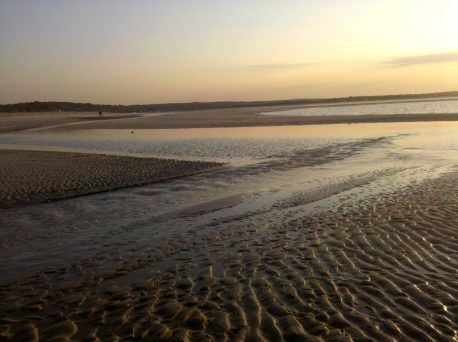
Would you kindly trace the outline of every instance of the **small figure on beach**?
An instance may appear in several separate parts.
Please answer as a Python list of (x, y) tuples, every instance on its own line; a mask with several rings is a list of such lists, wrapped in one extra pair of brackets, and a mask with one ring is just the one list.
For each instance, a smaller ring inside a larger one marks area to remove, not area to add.
[(99, 111), (99, 116), (102, 116), (102, 111)]

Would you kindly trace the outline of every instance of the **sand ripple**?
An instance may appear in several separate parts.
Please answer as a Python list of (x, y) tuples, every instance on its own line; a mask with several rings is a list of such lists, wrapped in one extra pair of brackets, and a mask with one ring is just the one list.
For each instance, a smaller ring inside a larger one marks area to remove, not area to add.
[[(380, 195), (370, 206), (337, 214), (324, 211), (318, 214), (297, 216), (281, 221), (273, 221), (267, 227), (254, 221), (216, 220), (210, 224), (191, 228), (162, 241), (155, 248), (133, 249), (129, 253), (113, 251), (92, 256), (61, 268), (54, 268), (0, 287), (0, 337), (17, 340), (36, 340), (44, 338), (105, 340), (109, 339), (188, 340), (222, 341), (237, 340), (269, 341), (358, 340), (396, 340), (449, 341), (458, 338), (458, 217), (458, 174), (450, 174), (438, 180), (424, 182), (421, 186), (385, 196)], [(295, 203), (307, 202), (295, 197)]]
[(56, 152), (9, 150), (0, 150), (0, 208), (7, 208), (23, 204), (36, 203), (122, 188), (166, 180), (197, 173), (209, 168), (221, 165), (217, 163), (169, 160), (152, 158), (139, 158), (115, 156), (111, 155)]

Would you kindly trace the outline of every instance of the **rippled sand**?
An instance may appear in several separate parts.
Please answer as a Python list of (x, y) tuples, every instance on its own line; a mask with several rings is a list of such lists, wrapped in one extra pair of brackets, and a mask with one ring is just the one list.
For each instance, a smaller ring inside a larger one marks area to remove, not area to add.
[[(206, 340), (289, 340), (440, 340), (449, 341), (457, 338), (458, 294), (458, 173), (452, 173), (437, 179), (406, 187), (396, 192), (372, 197), (372, 201), (355, 210), (335, 212), (325, 210), (312, 214), (304, 212), (265, 224), (252, 213), (249, 225), (238, 215), (215, 218), (211, 222), (171, 232), (165, 239), (160, 233), (153, 236), (143, 248), (133, 247), (119, 252), (115, 249), (82, 259), (63, 267), (55, 267), (4, 285), (0, 290), (0, 336), (17, 340), (35, 340), (39, 338), (90, 339)], [(294, 200), (303, 203), (307, 201), (296, 196)]]
[[(338, 139), (327, 139), (323, 127), (289, 128), (286, 141), (277, 127), (261, 139), (252, 139), (247, 149), (246, 135), (235, 136), (229, 145), (219, 130), (210, 132), (218, 141), (203, 139), (202, 132), (186, 131), (188, 139), (183, 140), (182, 130), (174, 132), (181, 142), (159, 146), (181, 147), (188, 156), (225, 156), (230, 163), (232, 157), (254, 157), (249, 163), (234, 164), (166, 182), (73, 198), (62, 201), (1, 209), (0, 221), (0, 340), (160, 340), (227, 341), (370, 340), (456, 340), (458, 328), (457, 272), (458, 260), (458, 185), (455, 122), (437, 124), (400, 124), (387, 130), (380, 125), (327, 126)], [(86, 162), (85, 174), (98, 170), (109, 179), (125, 180), (126, 172), (144, 174), (142, 170), (166, 172), (145, 161), (145, 169), (129, 168), (129, 158), (112, 156), (103, 162), (107, 167), (92, 165), (102, 159), (95, 157)], [(115, 135), (114, 145), (99, 146), (99, 132), (95, 132), (94, 146), (122, 153), (134, 147), (144, 152), (158, 132), (129, 132), (104, 132)], [(60, 161), (66, 182), (79, 179), (64, 159)], [(34, 153), (24, 152), (24, 164), (18, 176), (27, 175)], [(25, 134), (16, 134), (17, 148), (33, 143)], [(51, 184), (36, 181), (47, 174), (45, 170), (29, 174), (36, 184)], [(91, 145), (73, 131), (73, 140), (89, 149)], [(18, 181), (10, 171), (9, 181), (0, 180), (6, 187)], [(182, 163), (172, 164), (170, 169), (186, 172)], [(125, 142), (119, 141), (122, 135), (132, 137)], [(43, 138), (50, 139), (50, 132), (44, 131)], [(56, 156), (61, 154), (45, 153), (40, 156)]]
[(167, 180), (193, 174), (222, 164), (200, 162), (171, 160), (152, 158), (139, 158), (97, 154), (10, 150), (0, 150), (0, 207), (7, 208), (22, 204), (36, 203), (122, 188)]

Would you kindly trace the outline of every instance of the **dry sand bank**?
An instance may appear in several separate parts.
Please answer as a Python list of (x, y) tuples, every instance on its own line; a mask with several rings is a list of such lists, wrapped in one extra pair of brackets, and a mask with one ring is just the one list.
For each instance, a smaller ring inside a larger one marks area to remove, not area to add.
[(91, 121), (107, 120), (116, 119), (129, 118), (136, 115), (128, 114), (106, 113), (102, 117), (98, 116), (98, 113), (88, 112), (55, 112), (47, 113), (45, 112), (41, 113), (0, 113), (0, 133), (5, 132), (11, 132), (37, 128), (45, 126), (60, 125), (70, 124)]
[(458, 121), (458, 114), (412, 114), (390, 115), (347, 115), (325, 116), (280, 116), (258, 115), (258, 113), (267, 111), (300, 108), (304, 107), (276, 107), (242, 108), (228, 109), (187, 111), (171, 113), (164, 113), (163, 115), (143, 116), (139, 114), (125, 115), (106, 113), (101, 119), (93, 113), (38, 113), (16, 114), (0, 114), (0, 132), (10, 132), (56, 125), (55, 129), (63, 130), (86, 129), (122, 129), (126, 128), (135, 129), (198, 128), (223, 127), (277, 126), (286, 125), (342, 124), (359, 123), (400, 122)]
[(148, 243), (151, 247), (124, 251), (115, 248), (110, 252), (88, 257), (61, 268), (51, 268), (0, 287), (0, 336), (17, 340), (47, 339), (51, 337), (74, 339), (120, 339), (232, 341), (253, 340), (259, 341), (272, 340), (302, 341), (319, 340), (393, 340), (451, 341), (457, 338), (458, 322), (458, 217), (458, 174), (454, 173), (403, 189), (394, 194), (376, 196), (371, 206), (355, 211), (337, 213), (327, 212), (262, 225), (241, 223), (237, 217), (224, 217), (208, 225), (189, 228), (185, 231), (163, 240), (158, 235)]
[(36, 203), (88, 194), (161, 181), (197, 173), (222, 164), (201, 162), (169, 160), (164, 159), (127, 157), (96, 154), (10, 150), (0, 150), (0, 207), (7, 208), (22, 204)]
[(116, 120), (93, 122), (76, 126), (65, 126), (57, 128), (59, 129), (96, 129), (100, 128), (115, 129), (129, 128), (136, 129), (198, 128), (227, 127), (273, 126), (292, 125), (338, 124), (365, 123), (394, 122), (417, 122), (440, 121), (458, 121), (458, 114), (413, 114), (391, 115), (356, 115), (322, 116), (281, 116), (257, 115), (257, 112), (229, 110), (213, 110), (206, 111), (178, 113), (147, 117), (137, 117), (120, 120)]

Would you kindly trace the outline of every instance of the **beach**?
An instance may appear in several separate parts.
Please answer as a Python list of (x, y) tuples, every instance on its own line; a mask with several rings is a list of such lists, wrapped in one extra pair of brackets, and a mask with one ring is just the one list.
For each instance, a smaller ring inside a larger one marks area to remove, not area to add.
[[(120, 113), (106, 113), (101, 117), (95, 112), (78, 112), (0, 113), (0, 132), (13, 132), (28, 129), (42, 129), (42, 127), (59, 130), (92, 129), (162, 129), (187, 128), (236, 127), (332, 124), (378, 123), (389, 122), (420, 122), (443, 121), (458, 121), (458, 110), (450, 112), (443, 112), (439, 109), (437, 113), (395, 114), (391, 113), (383, 114), (337, 115), (332, 114), (335, 108), (345, 108), (352, 105), (346, 104), (334, 104), (329, 106), (281, 106), (194, 110), (169, 112), (139, 113), (124, 114)], [(306, 116), (288, 115), (264, 115), (273, 112), (289, 111), (302, 108), (319, 109), (325, 110), (329, 108), (329, 115), (310, 115)], [(354, 104), (353, 107), (357, 107), (361, 104)], [(416, 103), (416, 101), (407, 103)]]
[(458, 0), (402, 1), (88, 1), (0, 1), (0, 341), (50, 341), (295, 342), (458, 341)]
[(153, 158), (139, 158), (83, 153), (14, 150), (0, 150), (0, 158), (2, 162), (0, 166), (0, 207), (5, 208), (27, 204), (44, 202), (106, 191), (164, 181), (179, 177), (189, 176), (213, 167), (219, 166), (221, 164), (186, 161), (169, 160)]
[(263, 225), (239, 223), (237, 218), (232, 218), (230, 223), (218, 222), (195, 229), (190, 228), (151, 238), (147, 247), (130, 249), (129, 253), (114, 250), (109, 253), (96, 254), (71, 263), (26, 276), (0, 288), (2, 336), (18, 340), (37, 340), (38, 336), (74, 339), (140, 338), (156, 340), (323, 340), (351, 339), (356, 340), (452, 340), (456, 338), (457, 294), (457, 213), (458, 175), (454, 173), (421, 185), (421, 189), (412, 189), (389, 196), (374, 199), (371, 206), (339, 214), (324, 211), (320, 214)]
[(28, 114), (4, 121), (0, 141), (0, 228), (0, 335), (6, 340), (78, 340), (271, 341), (403, 340), (450, 341), (458, 338), (458, 217), (458, 150), (456, 114), (423, 114), (313, 117), (299, 116), (257, 115), (266, 108), (204, 111), (147, 116), (111, 117), (97, 121), (93, 114), (66, 114), (66, 119), (27, 121)]

